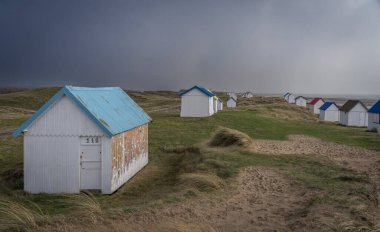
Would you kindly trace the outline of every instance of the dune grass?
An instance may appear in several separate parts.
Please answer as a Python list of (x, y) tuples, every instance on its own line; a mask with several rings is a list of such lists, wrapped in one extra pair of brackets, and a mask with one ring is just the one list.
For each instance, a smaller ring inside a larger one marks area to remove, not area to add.
[[(261, 98), (263, 99), (242, 100), (243, 104), (234, 110), (226, 110), (208, 118), (179, 118), (179, 99), (174, 92), (133, 92), (129, 94), (147, 111), (153, 119), (149, 126), (149, 165), (111, 196), (104, 196), (94, 193), (70, 198), (58, 195), (25, 195), (22, 191), (22, 138), (15, 139), (8, 136), (0, 136), (0, 197), (33, 211), (33, 207), (24, 203), (30, 201), (53, 219), (58, 216), (77, 217), (78, 208), (82, 207), (88, 210), (90, 216), (87, 222), (92, 223), (114, 218), (122, 218), (126, 215), (151, 207), (156, 207), (177, 202), (223, 188), (228, 185), (233, 178), (244, 166), (262, 166), (275, 168), (311, 189), (316, 189), (324, 193), (315, 199), (315, 203), (334, 204), (343, 207), (356, 204), (353, 199), (359, 199), (360, 203), (367, 204), (365, 197), (371, 190), (368, 184), (368, 176), (341, 168), (330, 161), (315, 157), (307, 157), (291, 155), (281, 156), (270, 156), (255, 154), (237, 146), (230, 148), (226, 145), (237, 143), (225, 138), (226, 134), (238, 135), (238, 141), (243, 137), (245, 142), (251, 139), (266, 139), (285, 140), (290, 134), (304, 134), (339, 143), (380, 151), (380, 135), (368, 132), (363, 128), (350, 128), (328, 123), (322, 123), (306, 110), (287, 105), (279, 99)], [(0, 106), (23, 108), (35, 110), (58, 89), (38, 89), (0, 95)], [(230, 128), (219, 136), (217, 145), (223, 148), (219, 151), (206, 150), (201, 143), (212, 138), (220, 127)], [(16, 128), (25, 118), (0, 119), (0, 129)], [(157, 106), (161, 103), (165, 106), (163, 112)], [(25, 105), (25, 99), (32, 99), (30, 104)]]
[(224, 127), (219, 127), (212, 137), (210, 141), (209, 140), (209, 145), (214, 146), (225, 147), (232, 146), (245, 147), (249, 147), (252, 143), (252, 139), (247, 135), (239, 131), (231, 129)]

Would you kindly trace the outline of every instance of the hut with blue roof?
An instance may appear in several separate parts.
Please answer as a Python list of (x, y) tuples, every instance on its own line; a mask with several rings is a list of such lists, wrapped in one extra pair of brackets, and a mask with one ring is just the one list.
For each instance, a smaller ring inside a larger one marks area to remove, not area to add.
[(235, 98), (231, 97), (227, 100), (227, 107), (230, 108), (235, 108), (237, 104), (237, 100)]
[(218, 102), (217, 107), (218, 105), (218, 111), (224, 110), (223, 109), (223, 100), (220, 98), (218, 98)]
[(122, 89), (117, 87), (101, 88), (89, 88), (65, 86), (13, 133), (14, 138), (23, 133), (24, 143), (24, 191), (31, 193), (78, 193), (83, 190), (97, 190), (104, 194), (110, 194), (116, 190), (132, 177), (148, 163), (148, 124), (151, 119)]
[(372, 131), (375, 130), (380, 133), (380, 100), (378, 100), (368, 111), (368, 130)]
[(216, 106), (217, 100), (215, 100), (216, 95), (214, 93), (207, 89), (197, 85), (196, 85), (191, 88), (180, 93), (181, 101), (181, 108), (180, 117), (207, 117), (212, 115), (217, 112)]
[(338, 104), (337, 106), (335, 102), (326, 102), (319, 108), (320, 112), (320, 120), (334, 122), (339, 122), (339, 116), (340, 114)]

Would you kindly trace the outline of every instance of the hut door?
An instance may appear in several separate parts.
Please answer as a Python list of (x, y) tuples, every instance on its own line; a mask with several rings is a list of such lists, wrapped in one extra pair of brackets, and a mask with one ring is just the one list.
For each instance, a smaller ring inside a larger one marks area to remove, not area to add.
[(101, 189), (101, 145), (99, 137), (81, 137), (80, 160), (80, 182), (81, 190), (97, 189)]
[(360, 113), (360, 120), (359, 118), (360, 122), (359, 121), (360, 124), (358, 125), (363, 126), (365, 125), (365, 113)]

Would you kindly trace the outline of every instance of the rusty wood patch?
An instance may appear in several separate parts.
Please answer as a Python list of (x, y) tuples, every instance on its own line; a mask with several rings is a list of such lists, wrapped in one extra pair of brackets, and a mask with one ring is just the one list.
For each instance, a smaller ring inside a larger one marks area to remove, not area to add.
[(147, 124), (119, 134), (112, 137), (112, 177), (113, 181), (115, 181), (122, 177), (122, 176), (127, 170), (129, 166), (133, 160), (138, 158), (143, 155), (148, 153), (148, 124)]

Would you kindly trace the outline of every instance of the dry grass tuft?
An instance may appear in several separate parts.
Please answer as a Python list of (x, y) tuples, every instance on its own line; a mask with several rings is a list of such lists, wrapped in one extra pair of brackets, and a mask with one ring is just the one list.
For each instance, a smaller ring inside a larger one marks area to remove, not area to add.
[(30, 229), (37, 228), (38, 224), (49, 219), (48, 215), (44, 214), (40, 208), (37, 205), (30, 202), (29, 204), (33, 207), (29, 207), (17, 202), (8, 200), (0, 200), (0, 230), (4, 230), (12, 228), (18, 228), (16, 229), (26, 230)]
[(215, 146), (224, 147), (231, 146), (248, 147), (252, 145), (252, 140), (248, 135), (237, 130), (232, 129), (223, 127), (220, 127), (215, 133), (211, 139), (209, 143), (210, 146)]
[(192, 188), (195, 188), (199, 190), (208, 190), (217, 189), (221, 188), (224, 184), (223, 180), (217, 176), (213, 174), (205, 173), (185, 173), (181, 175), (180, 174), (179, 179), (180, 183), (184, 186)]
[(90, 219), (93, 223), (95, 223), (100, 219), (102, 218), (102, 209), (100, 204), (96, 197), (91, 193), (89, 192), (83, 192), (83, 193), (76, 195), (67, 195), (65, 201), (65, 203), (72, 207), (74, 207), (80, 215), (81, 217)]

